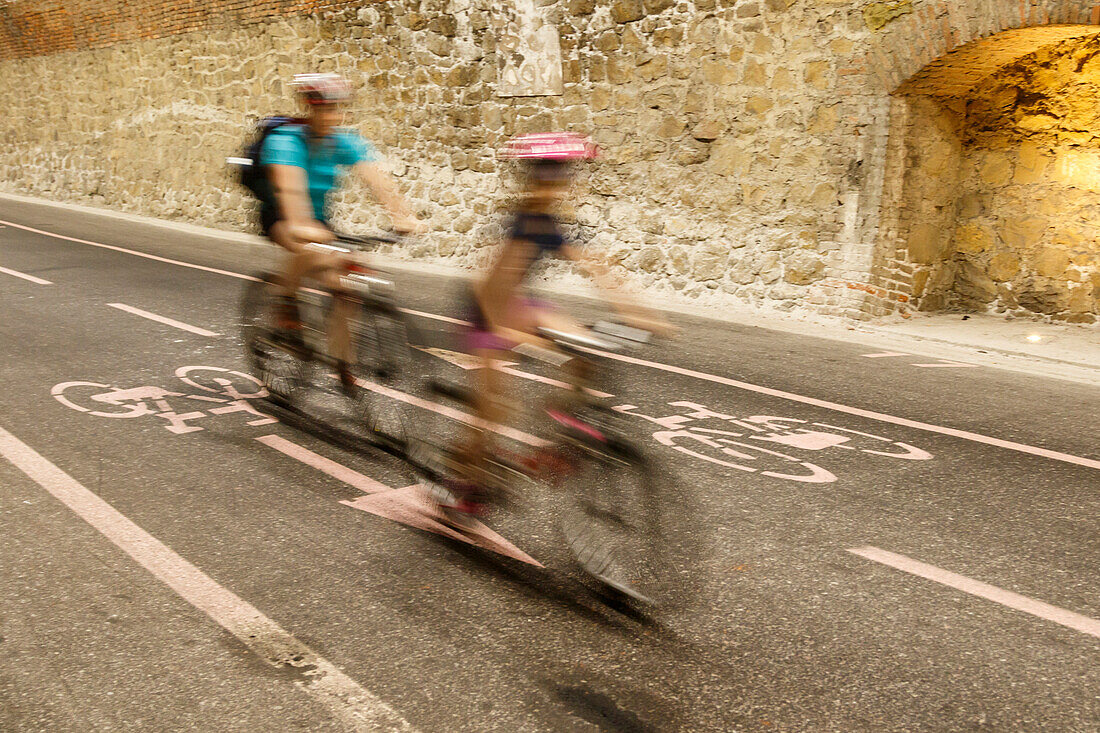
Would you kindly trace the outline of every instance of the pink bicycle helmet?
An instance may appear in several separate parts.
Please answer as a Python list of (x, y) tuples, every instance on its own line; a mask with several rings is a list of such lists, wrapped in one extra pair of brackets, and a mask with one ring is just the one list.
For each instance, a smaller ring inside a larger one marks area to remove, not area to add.
[(598, 147), (587, 136), (570, 132), (525, 134), (508, 141), (500, 151), (499, 157), (503, 159), (537, 161), (567, 162), (594, 159), (598, 154)]

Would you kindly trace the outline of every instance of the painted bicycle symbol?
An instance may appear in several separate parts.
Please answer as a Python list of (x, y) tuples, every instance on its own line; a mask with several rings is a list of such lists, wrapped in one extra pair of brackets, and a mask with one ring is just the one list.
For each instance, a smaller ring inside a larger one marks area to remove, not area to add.
[[(180, 434), (200, 431), (205, 428), (187, 423), (203, 418), (234, 413), (244, 413), (252, 418), (246, 423), (252, 427), (274, 423), (278, 420), (255, 410), (250, 401), (268, 396), (260, 381), (250, 375), (218, 367), (200, 366), (186, 366), (175, 370), (175, 376), (190, 388), (197, 389), (199, 393), (175, 391), (155, 386), (142, 386), (125, 388), (89, 381), (69, 381), (54, 386), (51, 391), (54, 398), (67, 407), (96, 417), (126, 419), (154, 416), (168, 422), (164, 427), (171, 433)], [(179, 413), (172, 405), (186, 399), (189, 410)]]
[[(762, 475), (805, 483), (826, 483), (836, 481), (837, 477), (828, 470), (797, 456), (790, 455), (790, 451), (809, 451), (844, 450), (903, 460), (930, 460), (933, 454), (911, 445), (884, 437), (824, 423), (775, 416), (759, 415), (742, 418), (714, 411), (702, 405), (685, 400), (667, 403), (686, 410), (681, 414), (658, 417), (642, 414), (635, 405), (621, 405), (613, 408), (622, 413), (642, 418), (665, 428), (653, 433), (653, 438), (659, 443), (704, 461), (747, 472), (758, 472)], [(715, 420), (724, 422), (723, 428), (707, 427), (692, 423)]]

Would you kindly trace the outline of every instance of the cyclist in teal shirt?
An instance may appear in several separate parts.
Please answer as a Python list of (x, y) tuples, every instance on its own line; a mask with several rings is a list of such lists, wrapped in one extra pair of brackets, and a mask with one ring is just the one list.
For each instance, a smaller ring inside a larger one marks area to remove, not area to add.
[[(391, 177), (378, 164), (378, 156), (372, 145), (351, 130), (338, 127), (344, 116), (342, 104), (350, 98), (350, 88), (346, 80), (335, 74), (303, 74), (295, 77), (294, 87), (310, 112), (306, 124), (287, 124), (273, 130), (264, 141), (259, 161), (272, 187), (272, 196), (262, 203), (260, 212), (262, 233), (290, 253), (284, 273), (284, 302), (278, 315), (279, 326), (297, 338), (301, 328), (295, 296), (306, 273), (319, 277), (333, 292), (339, 292), (339, 254), (315, 246), (330, 243), (336, 237), (329, 224), (328, 198), (346, 169), (365, 182), (389, 213), (394, 230), (401, 233), (422, 231), (422, 225), (413, 216)], [(348, 326), (349, 304), (338, 297), (328, 326), (330, 354), (339, 361), (338, 371), (345, 390), (352, 396), (356, 390), (349, 363), (352, 359)]]
[[(260, 161), (261, 166), (282, 165), (296, 167), (305, 170), (308, 183), (308, 191), (315, 221), (328, 224), (328, 194), (337, 188), (339, 180), (344, 173), (341, 169), (353, 168), (361, 163), (376, 163), (379, 157), (373, 146), (357, 134), (344, 129), (336, 129), (323, 138), (311, 140), (311, 126), (296, 124), (287, 124), (273, 130), (263, 144)], [(271, 216), (277, 217), (277, 211), (271, 206)]]

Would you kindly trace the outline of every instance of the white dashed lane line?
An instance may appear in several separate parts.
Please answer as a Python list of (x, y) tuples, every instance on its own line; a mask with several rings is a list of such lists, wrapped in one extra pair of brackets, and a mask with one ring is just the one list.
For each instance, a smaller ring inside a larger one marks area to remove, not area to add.
[(2, 273), (40, 285), (52, 285), (53, 283), (47, 280), (23, 273), (3, 267), (0, 267), (0, 273)]
[(854, 554), (888, 566), (947, 586), (955, 589), (1058, 624), (1085, 634), (1100, 638), (1100, 621), (1071, 611), (975, 580), (959, 574), (872, 546), (847, 550)]

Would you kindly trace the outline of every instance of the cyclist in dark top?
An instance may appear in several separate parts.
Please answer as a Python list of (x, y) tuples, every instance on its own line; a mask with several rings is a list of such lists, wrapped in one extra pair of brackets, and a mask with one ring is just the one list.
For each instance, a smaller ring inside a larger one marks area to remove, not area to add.
[[(593, 279), (623, 317), (640, 327), (655, 331), (668, 331), (668, 325), (620, 297), (612, 297), (614, 287), (606, 267), (567, 241), (555, 212), (568, 195), (574, 173), (572, 164), (596, 157), (596, 146), (583, 136), (571, 133), (551, 133), (522, 136), (508, 142), (500, 157), (522, 161), (525, 166), (525, 190), (513, 214), (502, 250), (487, 274), (471, 287), (468, 317), (471, 325), (466, 335), (467, 350), (481, 359), (485, 367), (476, 371), (475, 409), (481, 422), (502, 423), (507, 417), (501, 399), (501, 373), (493, 365), (508, 358), (506, 352), (522, 343), (553, 347), (536, 333), (540, 327), (567, 333), (583, 333), (585, 329), (571, 317), (526, 294), (522, 288), (541, 259), (554, 256), (571, 261)], [(487, 509), (488, 496), (474, 481), (457, 481), (446, 487), (433, 486), (433, 496), (440, 506), (465, 515), (477, 515)], [(475, 428), (463, 439), (459, 450), (468, 466), (475, 467), (489, 448), (487, 432)]]

